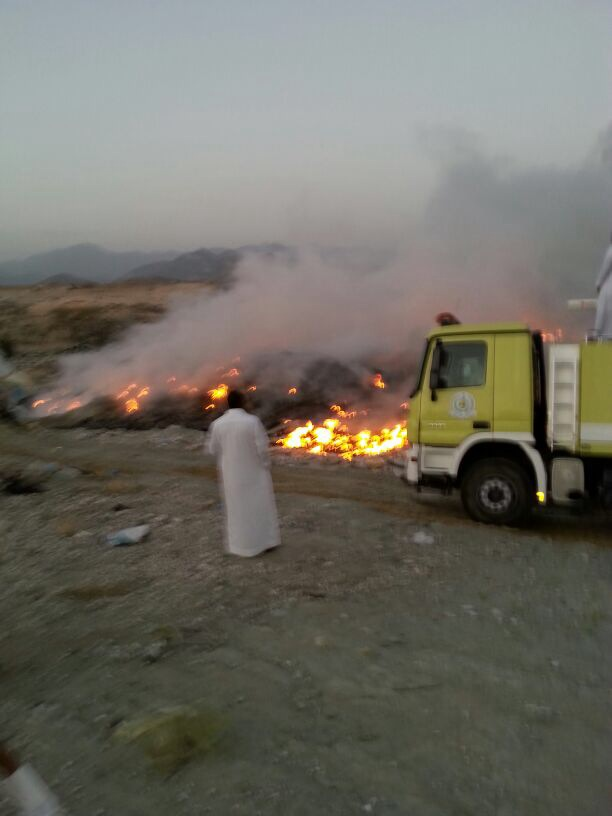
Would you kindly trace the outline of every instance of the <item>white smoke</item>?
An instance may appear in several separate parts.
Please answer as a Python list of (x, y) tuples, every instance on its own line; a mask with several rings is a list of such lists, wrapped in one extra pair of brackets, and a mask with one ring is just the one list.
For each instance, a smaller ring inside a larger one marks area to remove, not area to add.
[(246, 257), (237, 268), (235, 285), (229, 290), (173, 302), (167, 314), (157, 323), (135, 326), (120, 341), (93, 353), (68, 355), (62, 360), (59, 388), (86, 399), (118, 392), (132, 381), (163, 389), (170, 375), (200, 387), (219, 382), (219, 367), (228, 367), (239, 356), (241, 371), (255, 371), (282, 386), (298, 377), (317, 356), (353, 365), (398, 359), (408, 373), (421, 348), (422, 337), (439, 311), (453, 311), (465, 322), (508, 319), (531, 322), (534, 328), (552, 328), (565, 320), (564, 302), (567, 297), (592, 295), (597, 266), (612, 224), (612, 175), (609, 157), (612, 131), (608, 130), (592, 155), (573, 168), (518, 168), (487, 156), (459, 139), (457, 151), (446, 149), (440, 182), (419, 224), (409, 225), (411, 238), (382, 269), (372, 272), (348, 270), (334, 254), (302, 250), (294, 263)]

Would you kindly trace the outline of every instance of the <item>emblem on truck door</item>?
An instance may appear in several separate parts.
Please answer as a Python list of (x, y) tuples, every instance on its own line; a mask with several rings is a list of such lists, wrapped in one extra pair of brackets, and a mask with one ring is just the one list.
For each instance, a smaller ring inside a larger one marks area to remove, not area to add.
[(449, 412), (451, 416), (460, 419), (466, 419), (476, 415), (476, 403), (474, 397), (468, 392), (458, 392), (452, 398)]

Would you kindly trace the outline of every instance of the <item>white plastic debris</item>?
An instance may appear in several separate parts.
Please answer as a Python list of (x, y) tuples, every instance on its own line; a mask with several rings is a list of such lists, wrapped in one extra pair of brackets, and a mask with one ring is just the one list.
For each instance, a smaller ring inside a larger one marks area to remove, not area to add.
[(126, 546), (138, 543), (144, 540), (150, 533), (150, 525), (142, 525), (123, 529), (115, 533), (106, 535), (106, 543), (113, 547), (122, 546)]
[(3, 788), (7, 795), (20, 809), (24, 816), (59, 816), (61, 812), (59, 802), (31, 765), (26, 764), (21, 766), (3, 782)]
[(412, 538), (413, 543), (420, 545), (432, 545), (435, 541), (435, 537), (429, 534), (424, 531), (417, 531)]

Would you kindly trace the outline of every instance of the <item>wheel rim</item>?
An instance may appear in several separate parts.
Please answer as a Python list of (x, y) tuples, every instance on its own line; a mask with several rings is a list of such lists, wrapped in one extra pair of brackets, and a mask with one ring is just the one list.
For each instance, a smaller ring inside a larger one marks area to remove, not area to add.
[(514, 493), (511, 486), (508, 482), (497, 477), (492, 477), (482, 482), (479, 491), (479, 500), (483, 508), (490, 513), (503, 513), (510, 509), (514, 498)]

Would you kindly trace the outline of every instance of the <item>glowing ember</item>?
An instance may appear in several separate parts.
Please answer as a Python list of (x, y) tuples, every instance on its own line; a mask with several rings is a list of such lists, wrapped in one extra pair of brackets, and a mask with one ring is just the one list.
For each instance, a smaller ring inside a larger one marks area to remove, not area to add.
[(409, 403), (407, 402), (403, 402), (402, 404), (401, 402), (400, 408), (405, 409), (407, 409), (409, 405)]
[(35, 401), (32, 404), (32, 408), (35, 409), (47, 403), (49, 401), (44, 399), (40, 399)]
[(211, 403), (204, 407), (204, 410), (207, 411), (215, 409), (216, 407), (214, 403)]
[(297, 388), (295, 387), (291, 387), (288, 391), (288, 395), (292, 396), (297, 394)]
[(247, 388), (248, 393), (249, 392), (255, 392), (257, 389), (258, 388), (254, 385), (252, 385)]
[(283, 438), (277, 440), (276, 444), (289, 449), (302, 449), (315, 455), (336, 454), (350, 462), (354, 456), (374, 456), (403, 448), (407, 443), (407, 430), (404, 424), (398, 424), (391, 428), (384, 428), (376, 432), (366, 429), (353, 434), (335, 418), (325, 419), (321, 425), (315, 426), (311, 420), (295, 428)]
[(378, 373), (374, 376), (374, 377), (372, 381), (372, 385), (377, 388), (382, 389), (386, 388), (385, 387), (385, 382), (383, 381), (382, 374)]
[(236, 368), (232, 368), (222, 376), (231, 377), (236, 377), (240, 376), (240, 371)]

